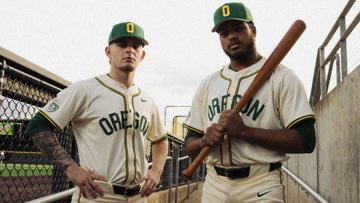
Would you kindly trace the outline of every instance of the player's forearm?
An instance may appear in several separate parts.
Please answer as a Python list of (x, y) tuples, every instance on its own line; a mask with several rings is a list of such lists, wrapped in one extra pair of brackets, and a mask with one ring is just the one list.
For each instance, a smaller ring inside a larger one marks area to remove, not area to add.
[(204, 145), (201, 138), (189, 138), (189, 139), (186, 144), (186, 151), (189, 156), (194, 160), (196, 157), (201, 151), (204, 147)]
[(166, 140), (162, 140), (164, 141), (161, 141), (152, 145), (152, 170), (156, 170), (157, 171), (161, 174), (163, 170), (165, 162), (167, 157), (168, 151), (168, 141)]
[(52, 160), (55, 165), (59, 166), (65, 171), (70, 165), (75, 163), (75, 162), (71, 157), (63, 148), (59, 143), (56, 137), (55, 132), (51, 131), (45, 131), (43, 132), (37, 133), (32, 136), (32, 138), (37, 147), (51, 160)]
[(247, 130), (243, 132), (238, 136), (244, 139), (248, 142), (259, 145), (265, 148), (286, 153), (302, 153), (305, 151), (303, 142), (300, 136), (297, 131), (293, 129), (273, 130), (254, 128), (247, 128)]

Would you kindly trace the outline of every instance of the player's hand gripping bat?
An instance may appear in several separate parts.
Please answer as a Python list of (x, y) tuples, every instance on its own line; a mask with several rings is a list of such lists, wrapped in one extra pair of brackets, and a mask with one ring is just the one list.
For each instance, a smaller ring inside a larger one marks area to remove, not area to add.
[[(271, 54), (260, 70), (251, 84), (234, 108), (238, 113), (248, 102), (250, 98), (256, 94), (256, 93), (262, 86), (292, 47), (299, 38), (304, 31), (306, 27), (305, 23), (300, 20), (296, 20), (276, 47)], [(198, 155), (189, 166), (189, 167), (181, 173), (189, 179), (191, 179), (195, 171), (203, 161), (210, 152), (212, 147), (206, 146)]]

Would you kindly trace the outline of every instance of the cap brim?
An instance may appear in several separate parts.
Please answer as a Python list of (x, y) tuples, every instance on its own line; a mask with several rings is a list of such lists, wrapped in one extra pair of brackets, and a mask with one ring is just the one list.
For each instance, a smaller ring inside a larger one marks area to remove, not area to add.
[(144, 45), (148, 45), (149, 44), (148, 41), (139, 37), (135, 36), (123, 35), (125, 36), (121, 36), (117, 38), (116, 38), (109, 42), (109, 44), (113, 43), (113, 42), (122, 38), (135, 38), (143, 42)]
[(249, 20), (242, 19), (236, 18), (226, 18), (226, 19), (222, 21), (213, 27), (212, 32), (216, 32), (220, 25), (227, 21), (232, 20), (240, 21), (247, 22), (252, 22)]

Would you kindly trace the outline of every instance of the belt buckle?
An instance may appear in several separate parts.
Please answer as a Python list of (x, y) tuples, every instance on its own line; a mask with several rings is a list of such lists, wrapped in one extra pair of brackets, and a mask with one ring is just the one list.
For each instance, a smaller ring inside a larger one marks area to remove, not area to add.
[(129, 193), (128, 190), (129, 192), (129, 188), (127, 187), (125, 187), (124, 195), (126, 196), (130, 196), (129, 195), (128, 193)]
[(133, 196), (137, 194), (137, 193), (135, 192), (139, 190), (139, 186), (136, 186), (134, 187), (129, 188), (127, 186), (124, 192), (125, 195), (128, 196)]
[(224, 171), (226, 177), (230, 178), (232, 177), (229, 177), (230, 173), (229, 175), (228, 169), (225, 168)]

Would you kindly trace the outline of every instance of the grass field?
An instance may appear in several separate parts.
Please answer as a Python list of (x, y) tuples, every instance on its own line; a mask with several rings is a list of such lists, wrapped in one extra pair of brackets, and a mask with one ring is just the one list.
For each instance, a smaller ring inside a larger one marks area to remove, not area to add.
[(18, 177), (25, 176), (51, 176), (53, 172), (53, 166), (51, 165), (31, 164), (6, 164), (0, 163), (0, 176), (5, 177), (13, 177), (20, 176)]

